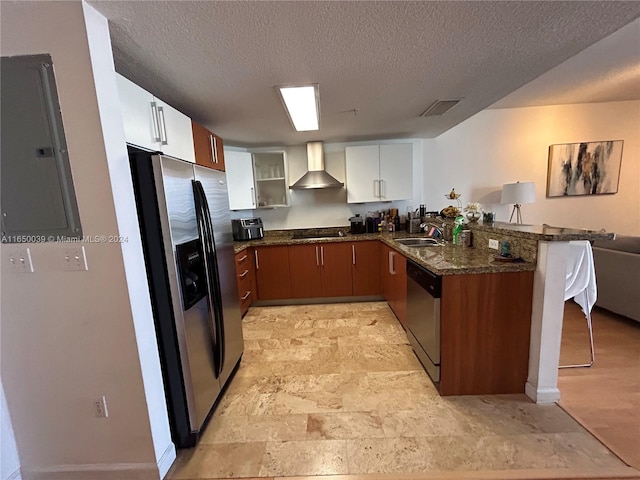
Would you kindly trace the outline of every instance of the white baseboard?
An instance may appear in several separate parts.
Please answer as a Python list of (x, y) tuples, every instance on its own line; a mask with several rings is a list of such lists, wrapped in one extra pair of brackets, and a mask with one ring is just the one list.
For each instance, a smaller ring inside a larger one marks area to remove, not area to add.
[(169, 443), (169, 444), (158, 461), (157, 466), (161, 479), (164, 479), (177, 456), (175, 447), (173, 443)]
[(525, 386), (525, 394), (535, 402), (538, 404), (549, 404), (556, 403), (560, 398), (560, 392), (558, 388), (539, 388), (528, 382), (527, 382)]
[(22, 480), (21, 469), (19, 466), (17, 470), (16, 470), (7, 477), (7, 480)]
[(138, 463), (134, 464), (93, 464), (71, 465), (61, 465), (44, 468), (23, 469), (22, 474), (22, 480), (120, 480), (124, 479), (131, 480), (157, 480), (160, 478), (158, 472), (158, 466), (154, 463)]

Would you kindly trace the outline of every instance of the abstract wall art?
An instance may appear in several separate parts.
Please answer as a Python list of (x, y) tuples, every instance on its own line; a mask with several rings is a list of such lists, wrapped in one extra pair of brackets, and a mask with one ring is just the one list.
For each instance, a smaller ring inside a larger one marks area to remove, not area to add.
[(547, 197), (610, 194), (617, 193), (619, 180), (623, 143), (622, 139), (613, 141), (605, 141), (550, 145), (549, 150), (547, 180)]

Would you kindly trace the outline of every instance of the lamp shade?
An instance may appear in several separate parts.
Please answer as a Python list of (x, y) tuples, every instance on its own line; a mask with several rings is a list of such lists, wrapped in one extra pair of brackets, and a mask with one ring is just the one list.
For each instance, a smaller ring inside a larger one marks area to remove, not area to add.
[(534, 203), (536, 199), (535, 190), (535, 182), (518, 182), (514, 183), (504, 184), (502, 189), (501, 202), (503, 204), (513, 204)]

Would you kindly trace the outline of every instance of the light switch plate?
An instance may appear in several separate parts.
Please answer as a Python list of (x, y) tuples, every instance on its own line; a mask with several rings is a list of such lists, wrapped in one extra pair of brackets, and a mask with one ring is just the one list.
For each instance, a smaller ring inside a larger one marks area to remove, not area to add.
[(87, 271), (88, 269), (86, 258), (85, 249), (83, 245), (79, 247), (65, 248), (63, 251), (63, 270), (68, 271)]
[(29, 248), (22, 248), (9, 255), (10, 268), (12, 272), (17, 273), (33, 273), (34, 270)]
[(489, 239), (489, 248), (492, 249), (498, 250), (499, 248), (499, 244), (498, 240), (493, 239)]

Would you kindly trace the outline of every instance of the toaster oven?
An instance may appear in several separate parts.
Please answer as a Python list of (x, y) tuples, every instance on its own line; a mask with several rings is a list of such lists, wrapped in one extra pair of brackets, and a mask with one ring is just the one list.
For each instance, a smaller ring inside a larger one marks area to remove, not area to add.
[(261, 218), (248, 218), (246, 219), (232, 219), (232, 225), (233, 237), (235, 241), (244, 241), (256, 239), (260, 239), (264, 237), (263, 224)]

